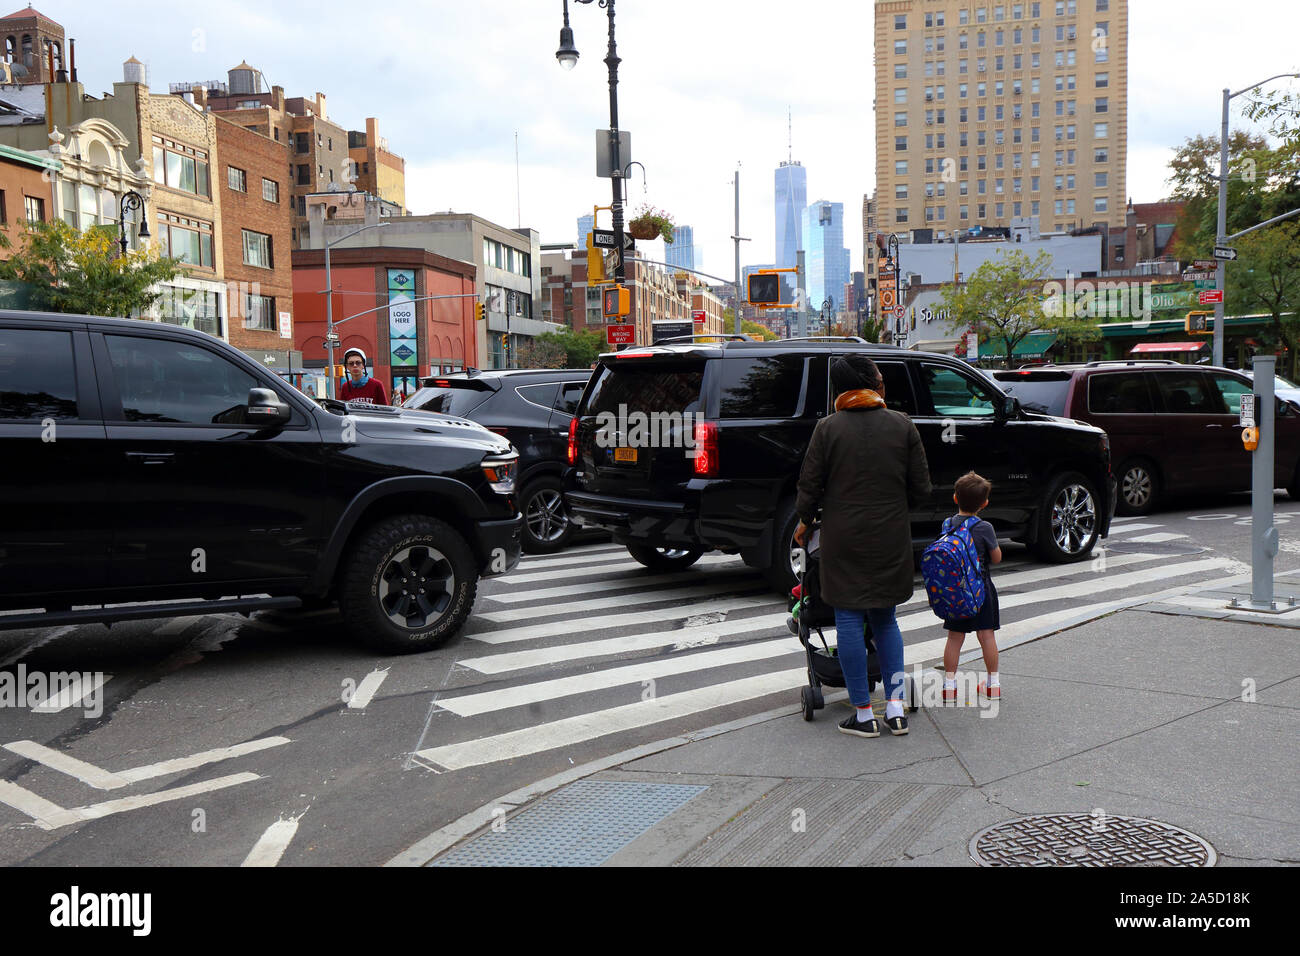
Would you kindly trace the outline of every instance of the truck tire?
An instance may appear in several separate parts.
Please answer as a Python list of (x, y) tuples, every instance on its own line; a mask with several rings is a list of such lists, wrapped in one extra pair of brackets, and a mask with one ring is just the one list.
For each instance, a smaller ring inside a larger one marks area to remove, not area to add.
[(1102, 518), (1098, 495), (1091, 481), (1078, 472), (1066, 472), (1058, 475), (1050, 482), (1037, 516), (1039, 527), (1034, 549), (1041, 558), (1052, 563), (1069, 563), (1087, 558), (1096, 542)]
[(443, 645), (459, 631), (473, 607), (479, 574), (471, 551), (461, 534), (444, 522), (424, 515), (406, 514), (383, 519), (363, 531), (351, 549), (340, 580), (340, 605), (344, 621), (353, 636), (372, 647), (395, 654), (423, 651)]
[(684, 570), (696, 563), (703, 554), (703, 550), (697, 550), (658, 548), (630, 544), (626, 546), (629, 553), (637, 562), (650, 569), (659, 572), (671, 572)]
[(522, 548), (527, 554), (548, 554), (556, 552), (565, 547), (574, 535), (576, 527), (569, 515), (563, 496), (563, 487), (559, 476), (545, 475), (531, 481), (518, 496), (519, 508), (524, 517)]

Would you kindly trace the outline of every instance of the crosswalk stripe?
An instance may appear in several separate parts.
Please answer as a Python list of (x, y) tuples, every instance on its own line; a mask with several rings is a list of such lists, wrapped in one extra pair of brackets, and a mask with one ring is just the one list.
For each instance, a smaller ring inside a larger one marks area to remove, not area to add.
[(590, 563), (595, 561), (604, 560), (618, 556), (629, 557), (626, 547), (617, 545), (606, 545), (571, 550), (562, 553), (543, 556), (523, 555), (518, 566), (521, 569), (559, 566), (569, 564)]
[(1146, 530), (1163, 527), (1161, 524), (1138, 523), (1140, 524), (1128, 524), (1118, 527), (1111, 527), (1111, 535), (1118, 534), (1124, 534), (1137, 531)]
[[(661, 608), (608, 615), (574, 621), (567, 619), (484, 632), (465, 634), (471, 639), (490, 644), (511, 643), (556, 636), (571, 636), (576, 633), (597, 631), (604, 628), (621, 627), (675, 620), (683, 620), (702, 611), (724, 613), (744, 608), (772, 607), (773, 599), (750, 597), (721, 599), (703, 608), (695, 606)], [(671, 593), (665, 600), (675, 599)]]
[(1157, 543), (1179, 539), (1187, 538), (1189, 535), (1176, 533), (1156, 533), (1127, 539), (1127, 543)]
[[(487, 599), (507, 604), (546, 599), (563, 598), (572, 595), (585, 595), (628, 588), (649, 587), (666, 584), (701, 582), (701, 576), (699, 570), (691, 569), (684, 572), (661, 574), (639, 575), (634, 572), (605, 580), (518, 589), (503, 593), (488, 594)], [(724, 582), (734, 575), (746, 575), (757, 579), (759, 572), (746, 568), (735, 559), (737, 565), (735, 569), (720, 570), (709, 575), (710, 582)]]
[(672, 600), (683, 604), (717, 597), (721, 594), (734, 594), (738, 592), (756, 590), (767, 587), (762, 578), (742, 578), (705, 584), (694, 588), (654, 591), (612, 596), (587, 600), (479, 613), (478, 618), (493, 623), (504, 623), (562, 614), (566, 616), (579, 615), (588, 612)]
[(776, 628), (785, 628), (786, 612), (748, 617), (696, 627), (679, 628), (612, 638), (502, 653), (458, 660), (458, 664), (485, 674), (496, 674), (549, 664), (654, 649), (686, 642), (715, 643), (721, 638), (738, 634), (761, 635)]
[[(552, 583), (609, 572), (616, 573), (639, 570), (648, 574), (649, 570), (634, 560), (610, 560), (583, 562), (582, 566), (571, 568), (560, 568), (529, 572), (525, 568), (523, 573), (518, 569), (502, 576), (491, 579), (494, 584), (508, 585), (510, 590), (515, 590), (519, 584)], [(705, 566), (734, 563), (739, 567), (742, 562), (738, 555), (715, 554), (702, 556), (690, 569), (695, 570)]]
[(803, 647), (788, 635), (783, 638), (733, 646), (721, 649), (660, 659), (502, 689), (438, 699), (437, 706), (463, 717), (467, 717), (623, 685), (634, 684), (671, 675), (696, 672), (738, 663), (750, 662), (803, 653)]
[(31, 708), (32, 713), (58, 713), (81, 704), (99, 693), (106, 682), (112, 679), (112, 675), (94, 674), (88, 682), (82, 683), (81, 675), (76, 674), (71, 684), (61, 689), (58, 694)]

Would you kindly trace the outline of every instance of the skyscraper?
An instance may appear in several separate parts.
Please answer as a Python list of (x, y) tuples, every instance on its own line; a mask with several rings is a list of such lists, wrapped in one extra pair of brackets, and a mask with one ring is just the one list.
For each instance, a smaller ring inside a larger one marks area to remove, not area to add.
[(690, 269), (697, 269), (699, 259), (695, 247), (693, 235), (693, 227), (686, 225), (673, 227), (674, 241), (670, 244), (666, 244), (666, 260), (670, 265)]
[(578, 244), (579, 248), (585, 248), (588, 234), (593, 231), (595, 218), (594, 215), (588, 214), (577, 218), (578, 240)]
[(973, 0), (877, 0), (875, 7), (876, 198), (880, 233), (932, 229), (939, 235), (978, 225), (1009, 227), (1012, 217), (1038, 216), (1044, 232), (1100, 223), (1123, 226), (1126, 208), (1127, 76), (1127, 0), (1058, 0), (987, 4)]
[(843, 219), (843, 204), (819, 200), (808, 205), (804, 211), (802, 222), (805, 250), (806, 284), (809, 310), (817, 311), (828, 298), (834, 308), (842, 307), (844, 286), (850, 281), (849, 252), (844, 246)]
[(776, 266), (780, 268), (792, 268), (796, 266), (796, 253), (802, 247), (802, 216), (806, 203), (807, 188), (806, 171), (798, 161), (782, 161), (775, 172), (775, 250)]

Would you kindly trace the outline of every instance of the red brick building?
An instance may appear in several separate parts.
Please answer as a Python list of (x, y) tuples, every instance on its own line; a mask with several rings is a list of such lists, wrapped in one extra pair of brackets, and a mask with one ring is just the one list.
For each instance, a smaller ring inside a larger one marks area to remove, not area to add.
[[(335, 365), (339, 365), (346, 348), (360, 347), (370, 359), (372, 373), (391, 394), (396, 384), (409, 395), (410, 381), (439, 371), (474, 365), (480, 332), (474, 317), (476, 266), (418, 249), (387, 247), (334, 248), (331, 252), (334, 321), (377, 308), (337, 326), (340, 341), (335, 350)], [(301, 351), (305, 368), (322, 368), (327, 362), (324, 250), (298, 250), (293, 252), (294, 348)], [(414, 302), (413, 337), (402, 340), (397, 317), (384, 307), (399, 293), (414, 299), (432, 295), (464, 296)]]
[(287, 151), (284, 143), (216, 116), (218, 169), (211, 185), (220, 195), (224, 279), (227, 283), (228, 333), (230, 343), (243, 350), (286, 350), (291, 348), (293, 298), (291, 220), (287, 207), (289, 196), (286, 179)]
[[(5, 233), (16, 245), (22, 234), (21, 223), (26, 219), (49, 221), (53, 213), (51, 182), (46, 174), (57, 166), (52, 160), (16, 148), (0, 145), (0, 232)], [(0, 259), (8, 259), (11, 253), (0, 248)]]

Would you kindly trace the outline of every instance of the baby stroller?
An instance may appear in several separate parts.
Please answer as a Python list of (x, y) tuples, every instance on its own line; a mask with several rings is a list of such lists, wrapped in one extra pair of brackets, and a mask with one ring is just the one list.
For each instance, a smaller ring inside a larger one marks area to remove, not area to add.
[[(808, 532), (808, 544), (799, 581), (790, 596), (790, 617), (786, 624), (805, 648), (809, 685), (800, 689), (804, 721), (814, 721), (815, 711), (825, 708), (822, 686), (845, 687), (846, 683), (836, 647), (828, 646), (822, 628), (835, 625), (834, 609), (821, 598), (820, 579), (820, 534), (818, 525), (813, 525)], [(874, 690), (883, 680), (869, 621), (866, 625), (866, 639), (869, 690)], [(909, 712), (916, 712), (915, 691), (910, 676), (905, 681)], [(812, 638), (814, 631), (821, 646), (817, 648)]]

